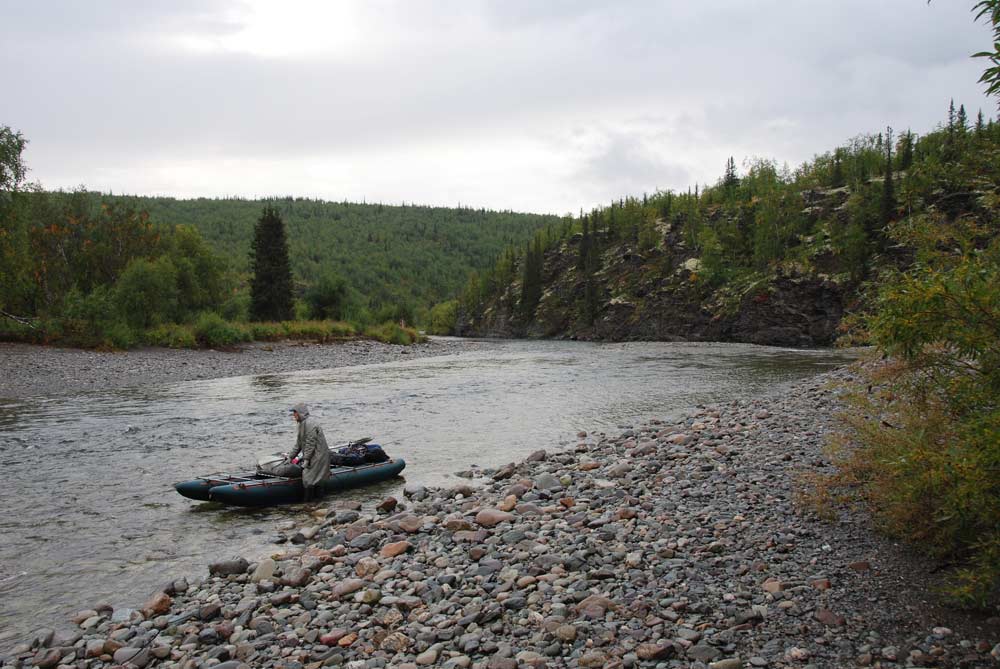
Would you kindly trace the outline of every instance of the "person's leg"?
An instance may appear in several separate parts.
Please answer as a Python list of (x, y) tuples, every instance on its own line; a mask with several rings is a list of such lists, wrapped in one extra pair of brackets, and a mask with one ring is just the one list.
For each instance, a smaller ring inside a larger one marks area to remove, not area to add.
[(303, 501), (307, 503), (312, 502), (315, 496), (315, 486), (304, 486), (304, 497)]

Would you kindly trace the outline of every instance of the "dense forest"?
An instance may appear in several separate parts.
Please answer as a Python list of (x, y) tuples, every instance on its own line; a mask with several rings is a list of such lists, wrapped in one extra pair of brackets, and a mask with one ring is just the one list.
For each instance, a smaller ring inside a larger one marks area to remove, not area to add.
[(537, 230), (559, 223), (559, 217), (469, 208), (447, 208), (410, 205), (362, 204), (287, 197), (266, 200), (147, 197), (112, 195), (86, 192), (81, 194), (51, 193), (44, 195), (66, 209), (74, 199), (83, 199), (92, 212), (103, 206), (146, 213), (151, 221), (170, 227), (182, 225), (195, 229), (226, 262), (241, 284), (247, 280), (248, 256), (255, 223), (265, 203), (275, 208), (286, 225), (293, 271), (300, 294), (330, 274), (342, 278), (352, 293), (351, 310), (343, 315), (349, 319), (362, 317), (359, 311), (383, 311), (411, 322), (421, 320), (420, 311), (454, 293), (466, 280), (471, 271), (490, 266), (505, 246), (531, 237)]
[[(530, 238), (537, 230), (561, 223), (558, 217), (478, 209), (330, 202), (289, 197), (264, 200), (224, 199), (181, 200), (163, 197), (114, 196), (85, 191), (49, 192), (25, 182), (26, 169), (20, 159), (26, 140), (10, 128), (3, 127), (4, 186), (0, 200), (0, 334), (8, 338), (98, 346), (125, 347), (140, 343), (176, 345), (223, 343), (295, 333), (324, 338), (390, 323), (420, 324), (428, 319), (428, 306), (458, 291), (470, 272), (490, 265), (505, 245)], [(283, 330), (226, 326), (250, 321), (251, 247), (256, 222), (265, 208), (276, 213), (286, 233), (293, 277), (294, 321), (327, 321), (327, 325), (285, 326)]]

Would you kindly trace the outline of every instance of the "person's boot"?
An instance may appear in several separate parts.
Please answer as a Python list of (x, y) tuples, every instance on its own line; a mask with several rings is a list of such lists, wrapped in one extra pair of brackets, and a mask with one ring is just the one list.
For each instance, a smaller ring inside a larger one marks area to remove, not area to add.
[(315, 486), (304, 486), (304, 497), (303, 501), (306, 503), (310, 503), (314, 500), (315, 492)]

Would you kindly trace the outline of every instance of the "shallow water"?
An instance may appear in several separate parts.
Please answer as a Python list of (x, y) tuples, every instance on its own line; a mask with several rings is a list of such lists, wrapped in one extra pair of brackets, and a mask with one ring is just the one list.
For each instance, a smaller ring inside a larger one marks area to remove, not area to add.
[[(694, 405), (757, 395), (779, 384), (808, 376), (853, 359), (845, 352), (792, 350), (724, 344), (528, 342), (503, 340), (474, 353), (328, 370), (178, 383), (158, 388), (135, 388), (65, 397), (0, 402), (0, 461), (7, 482), (0, 491), (0, 651), (43, 626), (68, 627), (67, 615), (101, 602), (136, 607), (160, 585), (180, 576), (204, 574), (207, 561), (242, 555), (251, 558), (274, 552), (275, 525), (289, 518), (307, 522), (303, 510), (295, 506), (266, 510), (233, 510), (183, 499), (172, 490), (172, 483), (212, 471), (248, 469), (257, 455), (286, 450), (294, 444), (295, 426), (285, 410), (296, 401), (309, 401), (331, 443), (372, 435), (393, 455), (407, 459), (406, 480), (432, 485), (455, 484), (454, 472), (473, 466), (494, 467), (519, 459), (539, 448), (553, 449), (575, 443), (577, 431), (608, 432), (651, 418), (669, 418)], [(369, 506), (402, 489), (401, 479), (347, 494)]]

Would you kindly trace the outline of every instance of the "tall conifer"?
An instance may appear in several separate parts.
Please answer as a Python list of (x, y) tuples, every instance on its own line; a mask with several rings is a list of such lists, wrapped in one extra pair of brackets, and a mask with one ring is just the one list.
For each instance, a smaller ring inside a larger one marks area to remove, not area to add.
[(885, 145), (885, 166), (883, 190), (881, 205), (881, 223), (883, 228), (889, 224), (894, 217), (896, 208), (896, 201), (894, 189), (893, 174), (892, 151), (892, 128), (888, 127)]
[(256, 225), (254, 239), (251, 246), (250, 258), (252, 270), (250, 316), (254, 321), (276, 321), (291, 320), (293, 316), (292, 275), (287, 241), (284, 224), (277, 210), (272, 205), (266, 205)]

